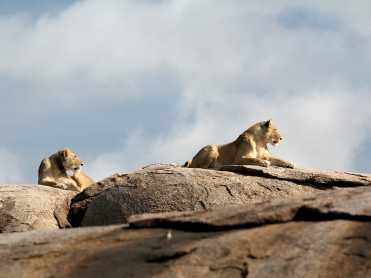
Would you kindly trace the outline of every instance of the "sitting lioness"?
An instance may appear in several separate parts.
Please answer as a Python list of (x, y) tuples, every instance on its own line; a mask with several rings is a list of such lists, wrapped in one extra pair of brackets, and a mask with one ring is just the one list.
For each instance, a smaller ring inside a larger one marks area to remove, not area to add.
[[(91, 178), (80, 172), (83, 165), (82, 161), (80, 161), (78, 157), (67, 148), (65, 148), (52, 155), (48, 158), (44, 158), (41, 162), (38, 172), (38, 184), (43, 185), (64, 189), (81, 192), (85, 188), (95, 183)], [(74, 172), (72, 177), (66, 174), (66, 170), (70, 170)]]
[(256, 165), (266, 167), (270, 165), (290, 168), (294, 168), (296, 164), (271, 156), (267, 147), (267, 142), (276, 147), (282, 138), (272, 123), (272, 120), (257, 123), (241, 134), (235, 141), (221, 145), (210, 144), (201, 149), (193, 158), (185, 163), (183, 167), (198, 168), (219, 168), (224, 165)]

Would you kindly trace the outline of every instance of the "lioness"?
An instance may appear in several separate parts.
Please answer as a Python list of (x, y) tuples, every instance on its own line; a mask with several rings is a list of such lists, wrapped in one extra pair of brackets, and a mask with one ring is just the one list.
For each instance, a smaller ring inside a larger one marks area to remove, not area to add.
[[(48, 158), (44, 158), (41, 162), (38, 172), (38, 184), (45, 185), (62, 189), (66, 189), (81, 192), (85, 188), (95, 183), (91, 178), (80, 172), (83, 165), (82, 161), (80, 161), (78, 157), (67, 148), (65, 148), (52, 155)], [(74, 173), (72, 177), (66, 174), (66, 170), (72, 170)]]
[(267, 146), (267, 142), (276, 147), (282, 138), (272, 123), (272, 120), (266, 121), (260, 122), (252, 126), (240, 135), (235, 141), (221, 145), (210, 144), (201, 149), (193, 158), (185, 163), (183, 167), (198, 168), (219, 168), (224, 165), (256, 165), (266, 167), (270, 165), (290, 168), (294, 168), (296, 164), (285, 161), (279, 158), (276, 158), (270, 155)]

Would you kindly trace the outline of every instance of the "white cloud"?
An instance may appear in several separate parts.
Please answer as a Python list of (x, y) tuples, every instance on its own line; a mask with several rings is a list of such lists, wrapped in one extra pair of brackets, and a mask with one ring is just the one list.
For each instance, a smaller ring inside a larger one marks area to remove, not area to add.
[[(226, 92), (230, 87), (242, 85), (265, 91), (271, 91), (273, 83), (278, 90), (293, 93), (307, 84), (315, 82), (317, 87), (342, 77), (348, 73), (345, 68), (341, 69), (338, 65), (352, 63), (350, 48), (346, 44), (351, 33), (361, 38), (365, 31), (355, 24), (343, 26), (349, 22), (343, 19), (344, 10), (340, 15), (330, 11), (327, 5), (302, 3), (302, 5), (285, 3), (280, 5), (270, 3), (272, 7), (254, 1), (250, 3), (240, 2), (206, 1), (201, 4), (194, 1), (163, 1), (159, 3), (128, 1), (90, 1), (78, 2), (56, 17), (45, 15), (34, 21), (23, 16), (2, 19), (1, 25), (2, 34), (8, 43), (0, 45), (0, 72), (18, 75), (22, 78), (31, 78), (39, 82), (51, 82), (63, 87), (70, 80), (79, 83), (81, 87), (87, 85), (90, 92), (97, 85), (112, 89), (112, 86), (128, 86), (129, 90), (125, 90), (124, 95), (137, 92), (144, 76), (168, 69), (175, 71), (179, 77), (186, 94), (205, 92), (217, 93)], [(294, 9), (301, 6), (311, 10), (314, 15), (317, 11), (319, 16), (326, 16), (329, 12), (339, 22), (334, 30), (302, 28), (291, 30), (280, 24), (279, 18), (285, 9)], [(115, 97), (119, 97), (115, 90), (110, 90)], [(353, 65), (357, 72), (362, 66)]]
[[(46, 14), (36, 19), (20, 14), (0, 18), (0, 35), (4, 43), (0, 44), (0, 81), (9, 86), (9, 93), (23, 95), (12, 103), (26, 120), (30, 114), (42, 114), (45, 124), (55, 115), (65, 122), (69, 121), (78, 139), (96, 128), (92, 123), (86, 126), (79, 124), (80, 119), (101, 119), (107, 126), (105, 137), (119, 136), (121, 144), (110, 145), (110, 140), (103, 141), (89, 135), (89, 141), (104, 145), (104, 151), (87, 155), (92, 159), (84, 169), (97, 180), (116, 172), (124, 173), (152, 162), (182, 162), (191, 158), (200, 148), (209, 143), (221, 144), (234, 140), (243, 131), (256, 122), (272, 118), (285, 139), (277, 149), (270, 148), (272, 153), (292, 161), (301, 166), (337, 170), (351, 170), (358, 147), (368, 136), (370, 129), (365, 127), (371, 117), (368, 107), (371, 84), (369, 77), (371, 57), (369, 53), (371, 28), (368, 22), (369, 3), (345, 1), (341, 6), (335, 1), (188, 1), (184, 0), (150, 1), (87, 0), (78, 2), (55, 16)], [(122, 104), (129, 106), (134, 101), (153, 99), (164, 105), (153, 108), (149, 102), (137, 112), (157, 120), (143, 122), (130, 112), (122, 110), (122, 117), (111, 118), (111, 110)], [(153, 115), (164, 111), (167, 119)], [(45, 142), (37, 142), (37, 148), (42, 148)], [(156, 121), (170, 121), (166, 126)], [(158, 132), (152, 132), (158, 124)], [(54, 139), (61, 139), (57, 133)]]
[(131, 133), (130, 138), (124, 142), (121, 149), (103, 154), (86, 168), (98, 179), (104, 178), (110, 172), (124, 173), (146, 165), (150, 163), (161, 162), (171, 163), (176, 162), (181, 164), (190, 159), (204, 146), (211, 143), (221, 144), (233, 141), (245, 130), (256, 122), (272, 119), (284, 139), (277, 148), (269, 147), (271, 154), (293, 162), (298, 166), (341, 171), (350, 171), (358, 149), (363, 139), (370, 133), (371, 129), (367, 124), (371, 119), (371, 111), (365, 106), (361, 107), (361, 103), (370, 103), (371, 97), (365, 94), (361, 94), (359, 99), (354, 99), (349, 92), (341, 92), (336, 86), (323, 91), (319, 91), (306, 95), (264, 98), (234, 95), (226, 97), (222, 103), (213, 103), (206, 108), (202, 107), (195, 109), (196, 117), (192, 123), (186, 123), (180, 119), (175, 120), (171, 130), (157, 137), (152, 137), (142, 130)]
[(20, 183), (23, 179), (24, 178), (22, 174), (21, 167), (22, 163), (21, 162), (20, 156), (16, 154), (11, 152), (4, 147), (0, 147), (0, 183), (9, 184)]

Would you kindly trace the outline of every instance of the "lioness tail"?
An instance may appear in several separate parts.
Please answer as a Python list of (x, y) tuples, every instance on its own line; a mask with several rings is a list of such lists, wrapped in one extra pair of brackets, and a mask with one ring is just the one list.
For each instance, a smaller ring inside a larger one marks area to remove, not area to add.
[(187, 160), (183, 166), (184, 167), (189, 167), (191, 164), (192, 160), (188, 160), (188, 162)]

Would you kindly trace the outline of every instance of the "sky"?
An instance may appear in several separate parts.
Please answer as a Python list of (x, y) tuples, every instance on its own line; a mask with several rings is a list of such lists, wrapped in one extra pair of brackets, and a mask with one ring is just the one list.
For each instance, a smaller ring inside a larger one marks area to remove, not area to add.
[(97, 181), (116, 173), (123, 174), (153, 163), (183, 163), (194, 156), (202, 147), (210, 143), (221, 144), (233, 141), (244, 131), (255, 123), (271, 119), (284, 139), (278, 147), (268, 146), (271, 154), (294, 163), (298, 166), (327, 170), (371, 173), (371, 2), (364, 0), (353, 1), (319, 0), (302, 1), (250, 0), (84, 0), (78, 1), (0, 0), (0, 183), (37, 184), (37, 171), (41, 160), (68, 146), (84, 163), (83, 172)]

